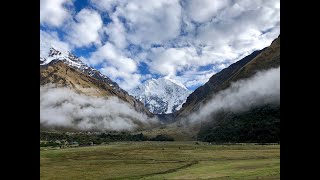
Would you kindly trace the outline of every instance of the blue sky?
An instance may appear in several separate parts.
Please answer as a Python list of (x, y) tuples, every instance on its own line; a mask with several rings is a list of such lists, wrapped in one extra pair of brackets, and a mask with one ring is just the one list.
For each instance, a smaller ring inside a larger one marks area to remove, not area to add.
[(231, 0), (115, 0), (40, 0), (40, 38), (48, 44), (70, 51), (90, 65), (96, 68), (116, 82), (126, 90), (130, 90), (150, 78), (168, 77), (185, 85), (188, 89), (193, 90), (207, 82), (212, 75), (254, 51), (268, 46), (280, 33), (280, 0), (258, 0), (254, 1), (242, 0), (235, 1)]

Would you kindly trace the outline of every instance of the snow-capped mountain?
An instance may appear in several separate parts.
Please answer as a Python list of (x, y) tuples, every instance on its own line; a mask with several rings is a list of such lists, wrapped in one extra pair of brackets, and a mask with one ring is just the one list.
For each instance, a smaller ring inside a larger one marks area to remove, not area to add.
[(79, 58), (75, 56), (70, 52), (59, 48), (60, 47), (55, 47), (47, 44), (41, 40), (40, 41), (40, 66), (42, 65), (46, 65), (50, 63), (53, 63), (61, 61), (70, 66), (75, 68), (88, 75), (99, 80), (107, 83), (111, 86), (117, 91), (124, 94), (127, 94), (127, 92), (121, 89), (116, 82), (114, 82), (106, 76), (102, 74), (97, 70), (89, 66), (82, 62)]
[(80, 59), (69, 52), (53, 46), (49, 45), (44, 42), (40, 40), (40, 86), (44, 86), (48, 84), (54, 84), (58, 87), (67, 87), (75, 92), (89, 96), (102, 97), (109, 97), (113, 96), (117, 97), (121, 101), (127, 103), (137, 111), (145, 114), (150, 117), (154, 116), (145, 108), (142, 102), (139, 101), (132, 96), (128, 94), (128, 92), (120, 88), (117, 83), (114, 82), (106, 76), (102, 74), (97, 70), (83, 63)]
[(147, 108), (151, 112), (155, 114), (167, 114), (172, 113), (180, 109), (190, 93), (191, 93), (186, 87), (166, 77), (162, 78), (154, 79), (153, 78), (146, 81), (141, 85), (134, 89), (130, 91), (130, 94), (143, 103)]

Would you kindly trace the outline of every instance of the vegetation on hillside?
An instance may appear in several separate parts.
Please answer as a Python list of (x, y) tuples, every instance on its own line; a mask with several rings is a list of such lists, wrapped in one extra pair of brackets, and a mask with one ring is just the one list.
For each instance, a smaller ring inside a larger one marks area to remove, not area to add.
[(46, 147), (51, 146), (55, 147), (60, 146), (60, 147), (64, 146), (64, 147), (72, 145), (86, 146), (93, 145), (97, 145), (111, 142), (122, 141), (173, 141), (175, 140), (171, 137), (167, 135), (163, 135), (161, 134), (154, 137), (148, 137), (142, 134), (143, 133), (136, 134), (132, 134), (125, 132), (118, 133), (114, 132), (107, 133), (101, 132), (88, 132), (68, 133), (52, 132), (40, 131), (40, 147)]
[(280, 143), (280, 105), (265, 105), (267, 106), (253, 108), (249, 111), (241, 112), (237, 113), (233, 112), (221, 112), (212, 117), (211, 122), (203, 123), (198, 135), (198, 140), (203, 141), (220, 143), (221, 142), (236, 142), (269, 143)]

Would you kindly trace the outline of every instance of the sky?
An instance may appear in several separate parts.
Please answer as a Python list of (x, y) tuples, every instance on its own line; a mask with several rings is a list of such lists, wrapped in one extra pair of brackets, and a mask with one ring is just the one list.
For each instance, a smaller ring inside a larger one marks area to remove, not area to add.
[(118, 83), (120, 87), (128, 91), (136, 87), (148, 79), (153, 78), (167, 77), (186, 86), (191, 91), (207, 82), (211, 76), (254, 51), (269, 46), (274, 39), (280, 34), (280, 0), (257, 0), (253, 1), (247, 0), (40, 0), (40, 38), (46, 43), (71, 52), (88, 64)]

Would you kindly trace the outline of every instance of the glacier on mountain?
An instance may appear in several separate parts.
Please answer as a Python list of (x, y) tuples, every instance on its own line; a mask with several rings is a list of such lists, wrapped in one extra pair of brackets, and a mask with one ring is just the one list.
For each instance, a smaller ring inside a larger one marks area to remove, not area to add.
[(162, 77), (164, 78), (146, 80), (143, 84), (129, 91), (129, 93), (137, 99), (141, 101), (149, 111), (155, 114), (166, 114), (173, 113), (179, 110), (182, 106), (182, 105), (186, 100), (188, 96), (191, 92), (183, 85), (178, 83), (171, 79), (167, 77)]

